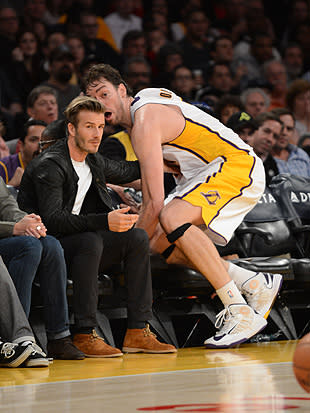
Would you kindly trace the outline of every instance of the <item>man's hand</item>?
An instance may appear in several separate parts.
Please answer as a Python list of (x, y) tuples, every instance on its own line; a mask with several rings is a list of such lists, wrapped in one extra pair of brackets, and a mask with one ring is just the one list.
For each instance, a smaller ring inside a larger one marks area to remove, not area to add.
[(16, 187), (20, 186), (21, 181), (24, 171), (24, 169), (20, 167), (17, 167), (13, 176), (9, 182), (8, 181), (8, 185), (10, 185), (14, 187)]
[(13, 61), (19, 62), (23, 62), (24, 58), (24, 55), (21, 49), (22, 48), (17, 47), (16, 48), (12, 50), (12, 57)]
[(135, 214), (127, 214), (127, 213), (130, 209), (129, 205), (128, 207), (123, 208), (112, 211), (108, 214), (108, 221), (109, 229), (114, 232), (124, 232), (132, 228), (135, 223), (137, 222), (139, 215)]
[(36, 238), (45, 237), (46, 235), (46, 228), (42, 222), (41, 217), (35, 214), (29, 214), (31, 215), (27, 215), (14, 225), (13, 234), (18, 236), (23, 235), (32, 236)]
[(129, 206), (131, 207), (130, 211), (133, 213), (139, 213), (139, 208), (140, 210), (141, 205), (136, 202), (130, 194), (130, 193), (126, 191), (124, 187), (116, 185), (111, 184), (107, 184), (108, 188), (109, 187), (117, 193), (121, 199), (123, 201), (124, 205), (122, 203), (121, 207), (125, 206), (123, 207)]

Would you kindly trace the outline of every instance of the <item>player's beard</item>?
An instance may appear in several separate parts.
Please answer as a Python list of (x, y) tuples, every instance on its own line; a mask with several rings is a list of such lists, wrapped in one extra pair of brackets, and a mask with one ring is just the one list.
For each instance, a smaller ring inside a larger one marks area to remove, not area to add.
[(124, 103), (121, 99), (119, 96), (119, 98), (116, 112), (118, 115), (116, 119), (115, 117), (115, 122), (113, 122), (114, 125), (118, 125), (119, 123), (121, 126), (126, 119), (126, 111)]

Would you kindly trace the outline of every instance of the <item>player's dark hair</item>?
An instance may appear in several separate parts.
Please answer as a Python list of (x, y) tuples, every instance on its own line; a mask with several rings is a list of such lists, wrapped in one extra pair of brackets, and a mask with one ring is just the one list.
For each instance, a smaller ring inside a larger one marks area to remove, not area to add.
[(83, 92), (86, 93), (88, 86), (94, 86), (95, 83), (99, 81), (103, 78), (112, 84), (116, 89), (121, 83), (125, 86), (128, 96), (132, 96), (132, 91), (121, 76), (118, 70), (114, 68), (108, 64), (98, 64), (92, 66), (83, 78), (82, 87)]

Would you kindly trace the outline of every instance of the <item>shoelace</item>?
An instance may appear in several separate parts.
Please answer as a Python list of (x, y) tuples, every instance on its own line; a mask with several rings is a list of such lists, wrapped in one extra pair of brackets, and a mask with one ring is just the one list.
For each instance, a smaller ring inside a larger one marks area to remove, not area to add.
[(221, 312), (216, 315), (216, 318), (215, 327), (218, 329), (226, 322), (230, 320), (231, 316), (232, 316), (230, 311), (229, 308), (224, 308)]
[(18, 345), (14, 343), (4, 343), (1, 350), (1, 354), (3, 354), (5, 358), (9, 358), (13, 357), (15, 353), (15, 349)]
[(154, 336), (152, 337), (156, 338), (156, 335), (152, 332), (151, 331), (149, 325), (150, 324), (146, 324), (146, 326), (143, 330), (143, 333), (145, 337), (150, 336)]
[(98, 339), (104, 341), (106, 341), (101, 337), (99, 336), (95, 330), (94, 331), (93, 329), (91, 338), (94, 340)]
[(32, 351), (31, 355), (35, 355), (38, 354), (43, 357), (45, 358), (47, 357), (45, 353), (43, 351), (36, 343), (32, 343), (31, 346), (33, 350), (33, 353)]

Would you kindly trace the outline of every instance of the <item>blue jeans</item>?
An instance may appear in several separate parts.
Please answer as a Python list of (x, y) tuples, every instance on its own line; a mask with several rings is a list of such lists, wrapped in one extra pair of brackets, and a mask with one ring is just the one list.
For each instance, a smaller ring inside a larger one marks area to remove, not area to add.
[(40, 283), (40, 293), (43, 299), (45, 323), (48, 339), (52, 339), (63, 338), (70, 334), (69, 329), (68, 308), (66, 292), (67, 282), (67, 277), (66, 266), (64, 258), (63, 250), (58, 240), (51, 236), (43, 237), (39, 239), (29, 236), (14, 236), (12, 237), (0, 239), (0, 254), (12, 278), (25, 313), (29, 317), (31, 302), (32, 285), (35, 278)]

